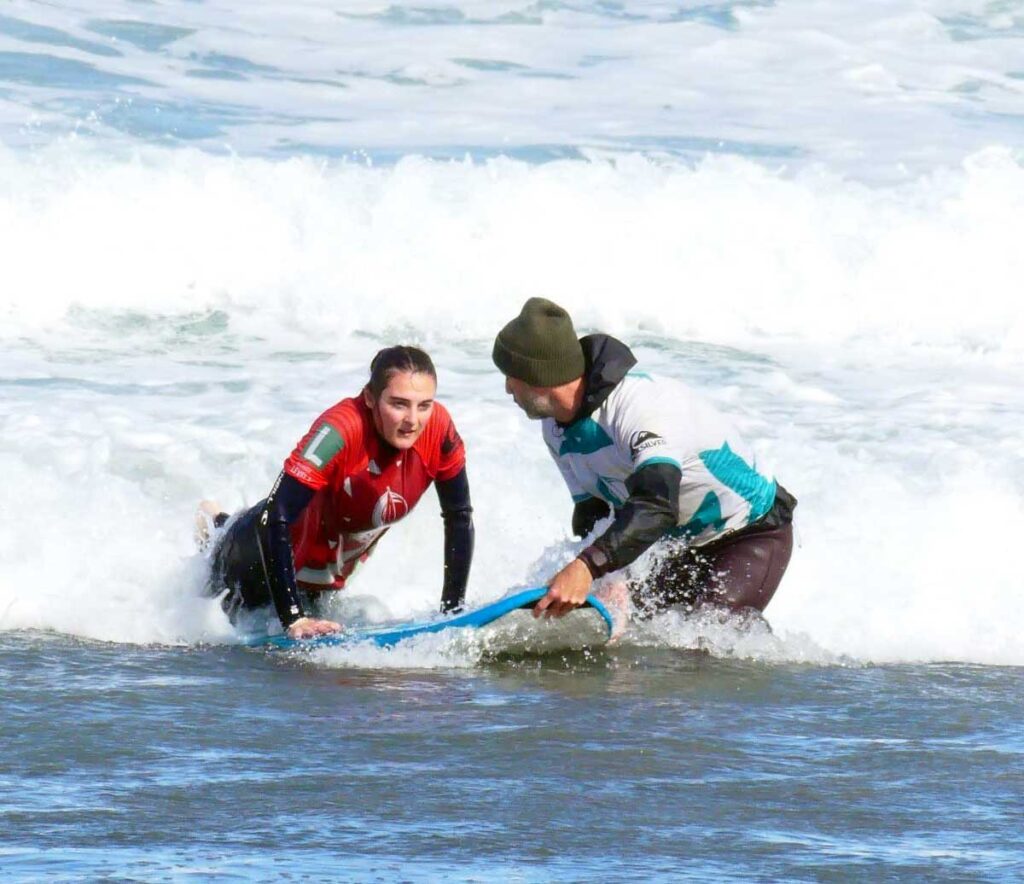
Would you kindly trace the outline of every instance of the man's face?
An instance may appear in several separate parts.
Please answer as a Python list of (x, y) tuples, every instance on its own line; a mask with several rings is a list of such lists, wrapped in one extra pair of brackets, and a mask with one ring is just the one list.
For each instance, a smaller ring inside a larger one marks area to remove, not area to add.
[(533, 387), (520, 380), (510, 377), (506, 377), (505, 391), (512, 395), (516, 403), (532, 421), (554, 416), (555, 407), (552, 394), (554, 388), (548, 387)]

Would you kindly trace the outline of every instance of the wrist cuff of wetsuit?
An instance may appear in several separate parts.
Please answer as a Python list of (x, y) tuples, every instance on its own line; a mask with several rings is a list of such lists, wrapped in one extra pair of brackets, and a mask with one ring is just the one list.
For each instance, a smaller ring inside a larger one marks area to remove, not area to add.
[(284, 629), (287, 630), (293, 624), (307, 616), (301, 608), (293, 605), (285, 618), (281, 618)]
[(595, 545), (591, 545), (582, 551), (578, 557), (587, 567), (590, 572), (593, 579), (600, 577), (614, 569), (611, 567), (611, 563), (607, 554), (601, 549)]

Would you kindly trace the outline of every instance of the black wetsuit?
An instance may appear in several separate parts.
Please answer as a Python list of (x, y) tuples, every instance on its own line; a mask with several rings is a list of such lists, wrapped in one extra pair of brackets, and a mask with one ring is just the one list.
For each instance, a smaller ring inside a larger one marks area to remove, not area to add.
[[(284, 627), (307, 615), (311, 594), (297, 589), (289, 529), (312, 500), (314, 491), (291, 476), (282, 473), (268, 498), (229, 521), (213, 553), (210, 588), (214, 594), (229, 589), (222, 603), (232, 620), (239, 608), (257, 608), (273, 603)], [(458, 610), (463, 604), (474, 546), (474, 531), (468, 479), (464, 468), (451, 479), (435, 482), (445, 528), (444, 549), (444, 579), (440, 609), (445, 612)]]

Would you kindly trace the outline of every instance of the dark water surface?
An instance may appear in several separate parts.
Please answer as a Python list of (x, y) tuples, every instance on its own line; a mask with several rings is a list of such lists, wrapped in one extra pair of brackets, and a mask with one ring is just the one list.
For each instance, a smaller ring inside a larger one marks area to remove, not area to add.
[(863, 667), (776, 665), (718, 659), (690, 652), (625, 648), (609, 653), (499, 659), (470, 670), (332, 670), (298, 659), (230, 647), (154, 648), (86, 643), (48, 635), (8, 633), (1, 636), (0, 869), (6, 879), (190, 880), (217, 877), (232, 879), (469, 880), (1019, 880), (1024, 874), (1024, 690), (1019, 669), (957, 665)]

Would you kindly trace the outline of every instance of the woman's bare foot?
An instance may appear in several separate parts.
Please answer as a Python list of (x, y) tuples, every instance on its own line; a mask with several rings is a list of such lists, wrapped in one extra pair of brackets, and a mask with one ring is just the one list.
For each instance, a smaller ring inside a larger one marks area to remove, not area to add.
[(208, 500), (202, 500), (198, 505), (195, 516), (193, 537), (197, 548), (200, 552), (205, 552), (209, 547), (215, 526), (219, 527), (228, 517), (216, 502)]

